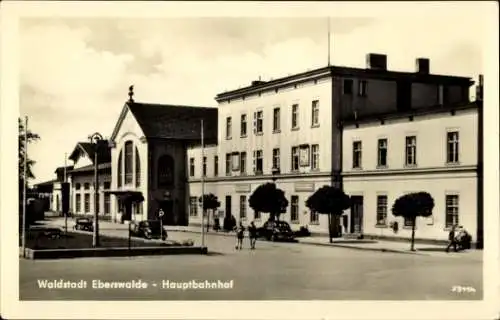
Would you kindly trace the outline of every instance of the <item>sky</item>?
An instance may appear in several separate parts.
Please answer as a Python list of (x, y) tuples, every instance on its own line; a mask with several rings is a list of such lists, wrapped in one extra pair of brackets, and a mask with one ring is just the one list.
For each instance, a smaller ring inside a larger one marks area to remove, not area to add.
[[(22, 18), (20, 25), (20, 114), (29, 116), (29, 128), (41, 136), (41, 140), (31, 145), (29, 151), (31, 157), (38, 162), (34, 165), (35, 183), (54, 179), (54, 169), (65, 164), (65, 152), (69, 155), (79, 141), (87, 141), (89, 134), (98, 131), (106, 137), (110, 136), (123, 106), (128, 97), (128, 86), (135, 84), (135, 101), (145, 102), (216, 107), (215, 96), (219, 93), (249, 85), (252, 80), (269, 80), (328, 65), (328, 17), (292, 18), (194, 18)], [(482, 53), (483, 40), (479, 35), (485, 30), (480, 17), (468, 17), (465, 23), (462, 15), (446, 17), (424, 17), (378, 18), (374, 17), (340, 18), (330, 17), (330, 41), (331, 63), (340, 66), (365, 67), (365, 55), (370, 52), (388, 54), (388, 69), (399, 71), (414, 71), (416, 57), (429, 57), (431, 73), (465, 76), (475, 78), (483, 72)]]

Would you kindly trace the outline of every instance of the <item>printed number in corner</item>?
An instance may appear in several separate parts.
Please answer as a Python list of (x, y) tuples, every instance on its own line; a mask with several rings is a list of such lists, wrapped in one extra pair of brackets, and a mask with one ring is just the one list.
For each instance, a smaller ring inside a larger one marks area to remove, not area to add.
[(457, 293), (476, 293), (476, 289), (474, 287), (468, 286), (462, 286), (456, 285), (451, 288), (451, 291)]

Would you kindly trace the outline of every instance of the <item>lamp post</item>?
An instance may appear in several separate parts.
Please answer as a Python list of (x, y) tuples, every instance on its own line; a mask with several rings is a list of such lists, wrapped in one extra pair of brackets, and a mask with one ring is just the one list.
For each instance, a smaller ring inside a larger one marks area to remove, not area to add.
[(99, 191), (98, 168), (98, 153), (100, 145), (104, 139), (100, 133), (97, 132), (90, 135), (89, 138), (90, 142), (94, 144), (94, 149), (95, 153), (94, 158), (94, 213), (93, 239), (93, 247), (99, 247), (99, 236), (98, 209), (99, 211), (98, 204)]

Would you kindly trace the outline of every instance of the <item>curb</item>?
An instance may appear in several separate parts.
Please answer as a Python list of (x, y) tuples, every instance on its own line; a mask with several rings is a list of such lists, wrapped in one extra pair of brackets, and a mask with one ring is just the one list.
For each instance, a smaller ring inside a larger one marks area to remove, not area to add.
[(402, 254), (419, 255), (429, 255), (429, 254), (416, 251), (414, 252), (395, 249), (377, 248), (373, 248), (361, 247), (353, 246), (338, 244), (323, 243), (309, 242), (301, 242), (299, 239), (299, 243), (307, 245), (316, 246), (321, 246), (332, 247), (348, 249), (364, 251), (376, 251), (381, 252), (398, 253)]
[[(299, 244), (315, 246), (335, 247), (340, 248), (357, 250), (366, 251), (372, 251), (385, 252), (405, 254), (416, 255), (424, 255), (429, 256), (430, 254), (417, 251), (414, 252), (395, 249), (377, 248), (372, 248), (352, 246), (339, 244), (322, 243), (314, 242), (310, 242), (298, 240)], [(166, 231), (177, 232), (196, 233), (200, 234), (201, 232), (197, 231), (187, 230), (168, 230)], [(210, 232), (206, 234), (224, 236), (234, 236), (233, 234), (221, 233), (214, 233)]]

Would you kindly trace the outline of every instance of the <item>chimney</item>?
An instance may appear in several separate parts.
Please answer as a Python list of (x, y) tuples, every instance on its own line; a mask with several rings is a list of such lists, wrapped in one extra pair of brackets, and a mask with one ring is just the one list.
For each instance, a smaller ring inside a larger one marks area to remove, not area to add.
[(477, 86), (476, 87), (476, 100), (479, 101), (483, 101), (483, 76), (481, 73), (479, 76), (478, 82), (479, 82)]
[(370, 53), (366, 55), (366, 65), (367, 69), (382, 70), (387, 70), (387, 56), (383, 54)]
[(428, 58), (417, 58), (416, 61), (416, 72), (422, 74), (429, 74), (430, 72), (430, 62)]
[(251, 82), (251, 86), (255, 86), (260, 85), (265, 83), (265, 81), (260, 80), (256, 80)]

